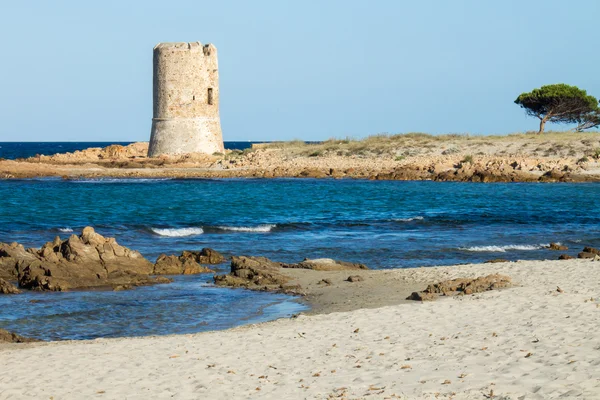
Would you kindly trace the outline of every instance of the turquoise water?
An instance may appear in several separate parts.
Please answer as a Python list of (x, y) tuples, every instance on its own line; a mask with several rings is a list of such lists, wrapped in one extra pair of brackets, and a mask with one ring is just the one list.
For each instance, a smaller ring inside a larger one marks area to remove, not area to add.
[[(18, 241), (28, 247), (38, 247), (56, 235), (64, 237), (90, 224), (102, 235), (116, 237), (119, 243), (142, 252), (145, 257), (153, 260), (160, 254), (211, 247), (227, 255), (258, 255), (281, 261), (296, 262), (306, 258), (327, 257), (364, 263), (373, 268), (401, 268), (486, 261), (493, 258), (518, 259), (554, 259), (560, 254), (542, 248), (549, 242), (560, 242), (570, 247), (569, 254), (575, 254), (585, 245), (600, 246), (600, 184), (480, 184), (449, 182), (414, 182), (300, 179), (158, 180), (143, 179), (135, 180), (111, 179), (68, 181), (57, 179), (0, 181), (0, 242)], [(79, 292), (0, 297), (0, 327), (39, 337), (57, 339), (180, 333), (222, 328), (289, 315), (302, 308), (286, 296), (216, 288), (206, 284), (210, 276), (178, 277), (174, 284), (121, 292)]]

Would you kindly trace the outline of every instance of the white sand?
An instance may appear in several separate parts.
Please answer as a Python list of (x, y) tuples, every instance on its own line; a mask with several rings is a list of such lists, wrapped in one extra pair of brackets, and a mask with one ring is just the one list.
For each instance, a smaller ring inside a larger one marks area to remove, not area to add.
[(229, 399), (266, 398), (270, 399), (383, 398), (426, 399), (444, 398), (465, 399), (485, 399), (493, 389), (494, 399), (544, 399), (563, 398), (600, 399), (600, 262), (574, 260), (457, 266), (396, 272), (401, 276), (409, 275), (427, 281), (500, 272), (509, 275), (523, 286), (483, 294), (442, 299), (432, 303), (407, 304), (324, 315), (307, 316), (225, 331), (191, 335), (69, 342), (29, 345), (6, 345), (0, 348), (0, 398), (79, 399), (97, 398), (102, 399)]

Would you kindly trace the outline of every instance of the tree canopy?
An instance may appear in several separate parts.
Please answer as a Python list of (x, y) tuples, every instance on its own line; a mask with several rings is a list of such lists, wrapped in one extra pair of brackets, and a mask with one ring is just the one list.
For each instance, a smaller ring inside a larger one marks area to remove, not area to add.
[(540, 127), (538, 133), (543, 133), (546, 122), (565, 123), (576, 123), (581, 124), (586, 121), (586, 116), (591, 115), (598, 112), (598, 101), (595, 97), (588, 95), (586, 91), (573, 86), (562, 84), (544, 85), (543, 86), (528, 93), (522, 93), (514, 102), (524, 108), (527, 114), (536, 117), (540, 119)]

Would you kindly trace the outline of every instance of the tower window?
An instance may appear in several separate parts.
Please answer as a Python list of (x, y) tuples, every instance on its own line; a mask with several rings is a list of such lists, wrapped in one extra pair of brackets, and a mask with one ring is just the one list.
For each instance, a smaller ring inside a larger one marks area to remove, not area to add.
[(192, 100), (195, 101), (195, 95), (194, 95)]
[(213, 88), (208, 88), (208, 103), (209, 105), (213, 105)]

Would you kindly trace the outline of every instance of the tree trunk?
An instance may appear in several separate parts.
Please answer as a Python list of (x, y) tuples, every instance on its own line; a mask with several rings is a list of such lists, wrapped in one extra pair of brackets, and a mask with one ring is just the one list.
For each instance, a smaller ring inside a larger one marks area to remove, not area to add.
[(540, 124), (538, 134), (542, 134), (544, 131), (546, 120), (546, 118), (541, 118), (540, 120)]

